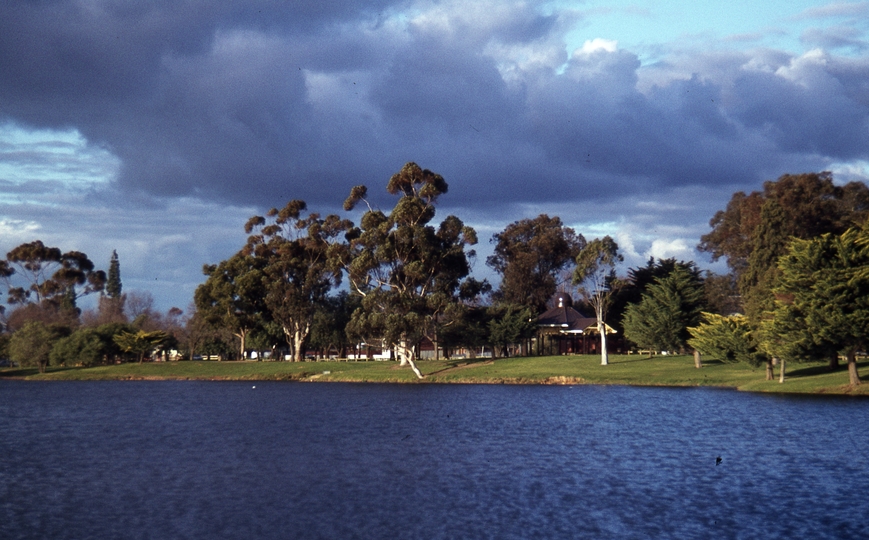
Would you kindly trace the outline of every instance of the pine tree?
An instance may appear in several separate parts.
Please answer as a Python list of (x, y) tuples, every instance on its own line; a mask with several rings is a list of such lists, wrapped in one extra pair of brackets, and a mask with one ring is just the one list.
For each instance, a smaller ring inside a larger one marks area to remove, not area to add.
[(655, 350), (680, 351), (684, 349), (690, 336), (687, 328), (698, 325), (705, 300), (702, 280), (682, 266), (677, 265), (671, 273), (663, 279), (659, 278), (649, 287), (639, 303), (629, 305), (626, 311), (623, 323), (626, 338), (643, 348)]
[(105, 289), (107, 296), (111, 298), (120, 298), (122, 291), (122, 287), (118, 256), (116, 250), (113, 250), (112, 256), (110, 262)]

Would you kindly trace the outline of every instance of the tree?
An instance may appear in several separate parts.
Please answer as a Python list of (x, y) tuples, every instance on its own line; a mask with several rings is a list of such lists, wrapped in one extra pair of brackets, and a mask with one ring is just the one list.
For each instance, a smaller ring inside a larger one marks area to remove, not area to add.
[(763, 190), (753, 192), (747, 195), (743, 192), (734, 193), (725, 210), (717, 212), (710, 221), (711, 232), (702, 236), (698, 249), (711, 253), (713, 261), (726, 256), (728, 265), (739, 278), (749, 265), (749, 258), (755, 247), (754, 231), (762, 222), (761, 212), (765, 201), (775, 200), (784, 212), (782, 236), (806, 239), (815, 237), (828, 232), (840, 234), (853, 224), (864, 222), (869, 212), (869, 188), (861, 182), (852, 182), (842, 186), (834, 186), (831, 172), (792, 175), (786, 174), (775, 181), (768, 181), (763, 184)]
[(103, 340), (101, 335), (94, 328), (80, 328), (68, 336), (60, 339), (53, 345), (49, 355), (51, 365), (59, 365), (63, 364), (70, 367), (79, 364), (88, 367), (103, 363), (107, 355), (109, 347)]
[(487, 258), (487, 264), (501, 275), (501, 283), (497, 296), (503, 302), (527, 306), (538, 312), (545, 310), (545, 306), (557, 290), (559, 273), (574, 263), (579, 252), (585, 245), (585, 239), (571, 228), (564, 226), (559, 218), (541, 214), (537, 218), (520, 220), (507, 226), (503, 232), (494, 235), (491, 241), (495, 246), (494, 253)]
[(842, 186), (834, 186), (831, 172), (781, 176), (778, 180), (765, 182), (762, 192), (735, 193), (725, 210), (717, 212), (710, 222), (713, 231), (701, 237), (698, 249), (711, 253), (713, 261), (726, 256), (728, 265), (735, 274), (745, 305), (745, 310), (752, 325), (758, 326), (763, 313), (772, 309), (773, 299), (770, 291), (776, 278), (778, 258), (785, 253), (791, 238), (810, 239), (825, 233), (841, 234), (851, 225), (864, 222), (869, 212), (869, 189), (864, 183), (852, 182)]
[(693, 279), (698, 281), (702, 280), (701, 273), (696, 264), (692, 262), (678, 261), (674, 258), (660, 259), (650, 257), (645, 266), (628, 269), (626, 278), (614, 293), (610, 309), (612, 325), (617, 331), (623, 331), (622, 321), (628, 305), (640, 303), (649, 286), (658, 280), (666, 278), (678, 267), (689, 273)]
[[(389, 215), (370, 207), (361, 218), (360, 228), (351, 232), (349, 249), (343, 254), (343, 264), (348, 273), (352, 291), (362, 296), (362, 305), (354, 312), (348, 331), (353, 335), (361, 337), (377, 336), (397, 352), (402, 365), (409, 365), (419, 379), (423, 377), (415, 362), (413, 348), (426, 334), (434, 338), (435, 320), (465, 291), (473, 291), (475, 287), (461, 288), (470, 272), (468, 257), (474, 253), (465, 251), (466, 246), (477, 244), (476, 232), (454, 216), (449, 216), (436, 228), (430, 224), (435, 215), (434, 203), (448, 190), (448, 185), (441, 175), (407, 162), (401, 170), (390, 178), (386, 191), (400, 198)], [(355, 186), (345, 203), (345, 210), (351, 210), (368, 195), (366, 186)]]
[(577, 257), (573, 283), (581, 286), (586, 300), (595, 310), (601, 342), (601, 365), (608, 365), (608, 353), (606, 345), (606, 327), (605, 318), (611, 302), (612, 296), (619, 283), (615, 276), (615, 268), (616, 264), (623, 261), (622, 255), (618, 253), (618, 245), (610, 236), (591, 241), (582, 249)]
[(731, 315), (727, 316), (710, 313), (703, 313), (701, 322), (696, 326), (687, 328), (692, 337), (688, 341), (689, 345), (704, 355), (727, 363), (744, 362), (756, 367), (766, 361), (766, 357), (757, 350), (752, 341), (751, 330), (747, 318), (743, 315)]
[(869, 223), (852, 228), (840, 235), (826, 234), (811, 240), (795, 240), (784, 257), (778, 261), (779, 277), (776, 288), (776, 306), (764, 329), (762, 345), (774, 354), (797, 359), (833, 348), (847, 356), (850, 385), (860, 385), (855, 352), (866, 347), (869, 324), (869, 252)]
[(697, 273), (690, 272), (683, 266), (676, 265), (667, 277), (657, 279), (647, 289), (639, 303), (629, 305), (626, 310), (623, 323), (626, 338), (641, 347), (653, 350), (680, 351), (684, 350), (690, 335), (687, 328), (698, 325), (705, 299), (702, 280)]
[(249, 238), (243, 253), (261, 264), (266, 290), (265, 303), (272, 318), (281, 324), (290, 345), (294, 361), (304, 360), (305, 346), (317, 308), (325, 303), (329, 291), (341, 283), (341, 264), (333, 248), (352, 225), (349, 221), (332, 214), (322, 219), (318, 213), (310, 213), (304, 218), (301, 213), (306, 210), (306, 202), (293, 199), (283, 209), (271, 209), (266, 217), (254, 216), (245, 224), (245, 231), (249, 234), (257, 232)]
[(508, 357), (508, 346), (531, 338), (537, 330), (536, 320), (530, 307), (518, 305), (506, 304), (490, 308), (489, 323), (489, 340), (494, 349), (500, 346), (503, 351), (503, 356)]
[(743, 313), (743, 307), (734, 273), (718, 274), (707, 271), (703, 278), (706, 300), (710, 313), (725, 315), (731, 315), (739, 313)]
[(122, 284), (120, 274), (120, 269), (118, 256), (116, 250), (113, 250), (112, 256), (110, 262), (105, 289), (106, 294), (109, 298), (114, 299), (119, 298), (122, 293)]
[(141, 364), (146, 354), (160, 347), (166, 340), (168, 336), (164, 331), (153, 331), (149, 332), (142, 330), (135, 332), (122, 332), (114, 337), (114, 341), (124, 352), (131, 353), (138, 355), (138, 363)]
[[(32, 242), (19, 245), (7, 254), (7, 262), (0, 270), (0, 278), (4, 279), (8, 287), (8, 303), (13, 304), (24, 304), (32, 302), (38, 305), (50, 305), (59, 310), (63, 304), (70, 308), (75, 308), (75, 301), (84, 295), (103, 290), (106, 279), (105, 272), (95, 269), (93, 262), (83, 252), (73, 251), (62, 253), (59, 248), (45, 246), (41, 241), (37, 240)], [(12, 281), (15, 276), (24, 281), (26, 286), (16, 286)]]
[(239, 358), (244, 358), (249, 334), (261, 326), (267, 318), (265, 298), (267, 293), (264, 269), (267, 262), (263, 259), (240, 252), (216, 265), (204, 265), (203, 272), (208, 278), (194, 291), (194, 300), (198, 318), (214, 326), (228, 329), (238, 340)]
[(68, 334), (68, 329), (53, 325), (47, 325), (39, 321), (30, 321), (12, 335), (8, 347), (9, 358), (23, 367), (36, 366), (40, 373), (44, 373), (50, 361), (50, 354), (55, 342)]
[(328, 356), (328, 351), (335, 349), (342, 357), (346, 356), (346, 351), (352, 345), (346, 331), (347, 326), (351, 319), (353, 311), (360, 305), (360, 296), (351, 295), (346, 291), (341, 291), (336, 295), (327, 297), (324, 303), (316, 309), (311, 329), (310, 342), (311, 346), (325, 352)]

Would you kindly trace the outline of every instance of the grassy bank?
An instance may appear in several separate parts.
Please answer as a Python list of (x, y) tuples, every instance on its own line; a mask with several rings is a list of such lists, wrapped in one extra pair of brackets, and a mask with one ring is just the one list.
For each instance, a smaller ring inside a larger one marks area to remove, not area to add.
[[(209, 380), (289, 380), (347, 382), (560, 384), (605, 384), (659, 386), (707, 386), (730, 387), (745, 391), (791, 393), (869, 395), (869, 381), (855, 389), (849, 386), (846, 366), (830, 373), (825, 364), (790, 364), (785, 383), (764, 380), (765, 370), (742, 364), (725, 364), (715, 361), (706, 361), (702, 369), (694, 369), (692, 357), (685, 356), (660, 356), (650, 359), (633, 355), (611, 356), (609, 366), (600, 366), (598, 356), (572, 356), (440, 361), (422, 361), (420, 367), (427, 379), (419, 382), (408, 368), (401, 368), (394, 362), (307, 362), (303, 363), (267, 362), (184, 362), (129, 364), (88, 368), (54, 368), (41, 375), (34, 369), (3, 369), (0, 373), (1, 378), (23, 378), (29, 380), (140, 380), (186, 379)], [(869, 367), (869, 362), (864, 361), (858, 366), (864, 374)]]

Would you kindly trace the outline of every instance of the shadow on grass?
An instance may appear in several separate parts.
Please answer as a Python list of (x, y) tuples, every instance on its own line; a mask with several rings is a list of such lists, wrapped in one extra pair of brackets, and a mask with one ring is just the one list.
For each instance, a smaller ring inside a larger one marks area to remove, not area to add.
[[(35, 376), (40, 374), (38, 368), (34, 367), (25, 367), (23, 368), (12, 368), (0, 370), (0, 378), (21, 378)], [(45, 373), (47, 374), (79, 369), (81, 369), (76, 367), (48, 367)]]
[[(847, 372), (848, 368), (848, 363), (840, 363), (836, 368), (831, 370), (828, 364), (816, 365), (791, 370), (786, 368), (786, 377), (799, 378), (809, 377), (834, 373)], [(862, 370), (869, 368), (869, 360), (865, 361), (857, 362), (858, 373)], [(859, 379), (863, 380), (864, 378), (862, 373)]]

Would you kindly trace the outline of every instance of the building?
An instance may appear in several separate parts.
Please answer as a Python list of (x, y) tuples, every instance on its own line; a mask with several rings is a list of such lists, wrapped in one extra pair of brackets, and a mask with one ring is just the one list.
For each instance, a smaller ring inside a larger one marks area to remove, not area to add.
[[(538, 354), (598, 354), (600, 349), (600, 339), (596, 318), (586, 316), (575, 309), (560, 297), (557, 306), (540, 315), (537, 320), (538, 324), (537, 342)], [(605, 325), (606, 331), (608, 335), (617, 333), (610, 325)], [(608, 344), (608, 349), (612, 350), (616, 344)]]

